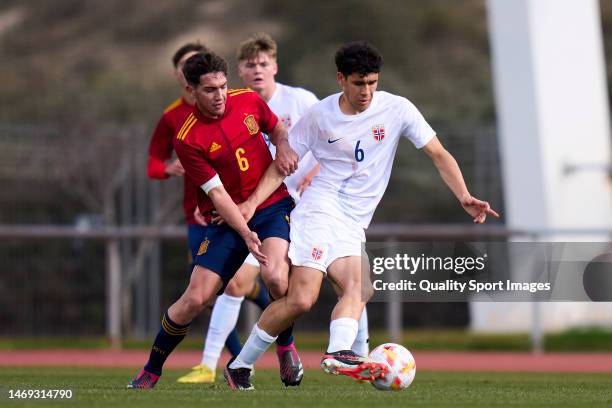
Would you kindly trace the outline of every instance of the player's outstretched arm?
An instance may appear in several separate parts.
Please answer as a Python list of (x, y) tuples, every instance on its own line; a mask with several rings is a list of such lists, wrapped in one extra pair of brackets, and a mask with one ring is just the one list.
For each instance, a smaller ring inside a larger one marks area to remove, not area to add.
[(267, 265), (267, 257), (260, 251), (261, 243), (256, 233), (250, 229), (240, 211), (223, 186), (219, 185), (208, 191), (208, 196), (213, 203), (216, 210), (231, 227), (238, 232), (245, 242), (249, 250), (261, 264)]
[(438, 138), (435, 135), (430, 142), (422, 148), (432, 160), (439, 172), (444, 182), (458, 199), (465, 210), (473, 219), (475, 223), (484, 223), (487, 215), (498, 217), (500, 216), (490, 206), (488, 202), (472, 197), (468, 190), (460, 169), (454, 157), (443, 147)]
[(247, 223), (251, 219), (257, 207), (263, 203), (282, 183), (285, 177), (279, 170), (275, 164), (272, 162), (259, 182), (256, 188), (246, 201), (238, 205), (238, 206)]
[(269, 135), (271, 142), (276, 146), (276, 154), (275, 163), (281, 173), (285, 176), (292, 174), (297, 168), (299, 159), (297, 154), (290, 146), (288, 140), (288, 133), (283, 123), (279, 120)]

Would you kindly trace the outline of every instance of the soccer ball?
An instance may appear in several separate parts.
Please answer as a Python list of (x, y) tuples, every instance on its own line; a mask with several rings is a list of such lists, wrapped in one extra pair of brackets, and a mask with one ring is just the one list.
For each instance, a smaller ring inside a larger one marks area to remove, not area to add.
[(392, 343), (385, 343), (373, 349), (369, 355), (369, 358), (376, 362), (388, 364), (389, 369), (385, 377), (371, 381), (374, 387), (380, 390), (389, 391), (399, 391), (408, 387), (412, 382), (416, 373), (416, 364), (411, 352), (404, 347), (400, 345)]

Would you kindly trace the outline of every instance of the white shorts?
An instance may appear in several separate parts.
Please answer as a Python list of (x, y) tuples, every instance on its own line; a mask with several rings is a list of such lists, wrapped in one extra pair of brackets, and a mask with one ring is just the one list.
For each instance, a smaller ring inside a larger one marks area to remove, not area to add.
[(249, 254), (243, 263), (244, 264), (253, 265), (251, 266), (259, 267), (260, 265), (256, 258), (252, 255), (254, 254), (249, 253)]
[(338, 258), (349, 256), (362, 256), (362, 245), (365, 241), (365, 232), (359, 223), (347, 217), (338, 218), (318, 212), (299, 211), (299, 207), (291, 213), (290, 242), (288, 255), (293, 265), (310, 267), (319, 270), (325, 274), (329, 265)]

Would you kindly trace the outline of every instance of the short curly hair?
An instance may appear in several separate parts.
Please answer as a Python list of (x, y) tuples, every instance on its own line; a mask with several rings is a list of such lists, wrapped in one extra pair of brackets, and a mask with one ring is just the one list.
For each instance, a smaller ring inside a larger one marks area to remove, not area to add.
[(362, 76), (372, 73), (379, 73), (383, 62), (382, 55), (370, 44), (364, 41), (354, 41), (346, 44), (339, 48), (335, 55), (335, 61), (337, 69), (340, 72), (346, 77), (354, 73), (356, 73)]
[(188, 58), (183, 67), (183, 73), (188, 83), (193, 86), (197, 86), (200, 82), (200, 77), (205, 74), (217, 72), (223, 72), (227, 77), (228, 65), (224, 59), (213, 52), (208, 52), (206, 53), (199, 53)]

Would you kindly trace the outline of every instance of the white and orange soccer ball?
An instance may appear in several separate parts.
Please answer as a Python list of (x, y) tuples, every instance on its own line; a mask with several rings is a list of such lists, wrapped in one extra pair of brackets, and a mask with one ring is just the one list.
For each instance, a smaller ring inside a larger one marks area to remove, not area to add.
[(413, 356), (409, 350), (402, 346), (394, 343), (386, 343), (378, 346), (370, 352), (369, 357), (374, 361), (387, 364), (389, 369), (386, 375), (382, 378), (372, 381), (373, 386), (379, 390), (390, 391), (399, 391), (407, 388), (412, 382), (416, 373), (416, 364)]

